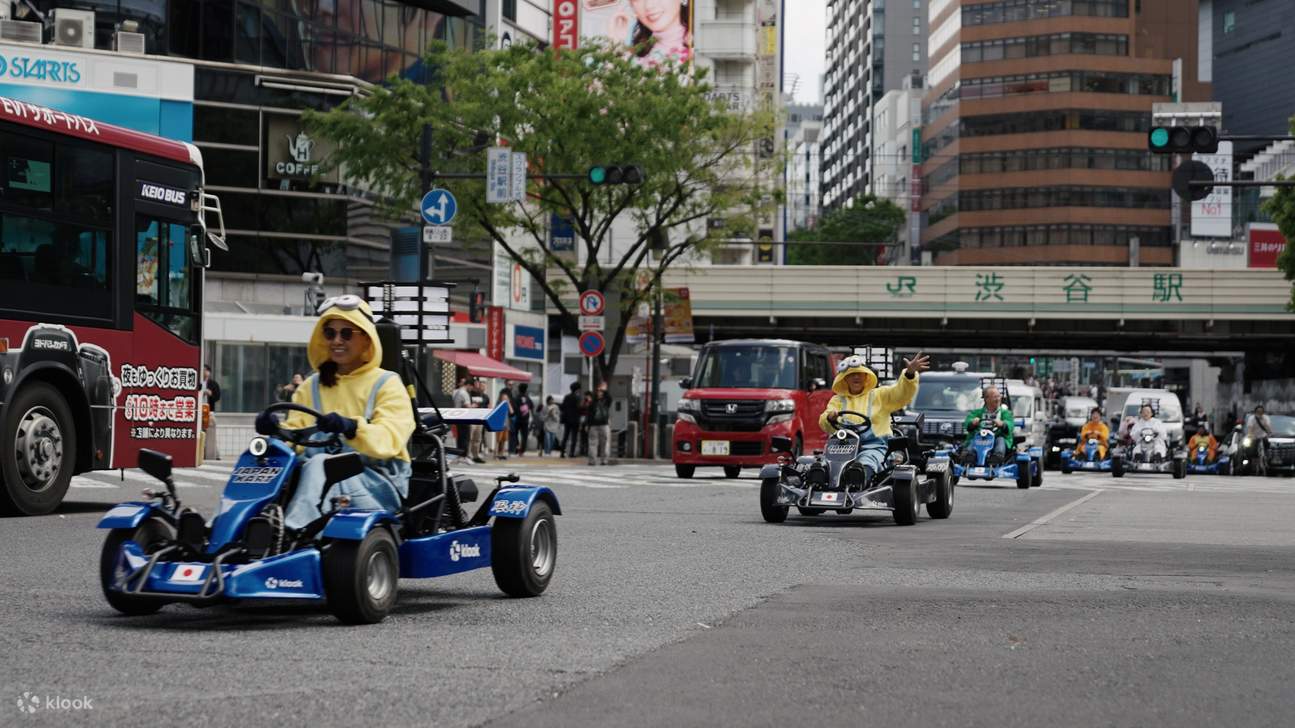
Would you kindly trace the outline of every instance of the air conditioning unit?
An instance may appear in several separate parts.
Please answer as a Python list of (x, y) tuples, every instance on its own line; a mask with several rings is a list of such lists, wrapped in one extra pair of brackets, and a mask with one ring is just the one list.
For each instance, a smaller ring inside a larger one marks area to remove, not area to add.
[(0, 40), (15, 42), (41, 44), (43, 40), (43, 28), (40, 22), (19, 21), (11, 20), (0, 20)]
[(91, 11), (73, 10), (62, 8), (56, 8), (53, 12), (54, 35), (53, 43), (60, 46), (85, 48), (90, 49), (95, 48), (94, 35), (94, 23), (95, 13)]
[(145, 36), (143, 33), (119, 31), (114, 34), (114, 46), (115, 50), (122, 53), (141, 54), (145, 54), (146, 50)]

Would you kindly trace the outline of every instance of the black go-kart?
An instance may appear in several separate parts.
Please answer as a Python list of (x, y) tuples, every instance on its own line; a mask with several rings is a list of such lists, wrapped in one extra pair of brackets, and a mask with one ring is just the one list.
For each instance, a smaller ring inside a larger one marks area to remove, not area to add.
[[(955, 490), (947, 456), (934, 457), (930, 449), (923, 449), (918, 440), (923, 416), (895, 420), (895, 427), (906, 433), (889, 439), (882, 468), (866, 483), (866, 469), (856, 460), (862, 440), (872, 428), (869, 417), (861, 413), (846, 410), (841, 412), (837, 432), (829, 438), (822, 453), (793, 459), (785, 455), (779, 463), (764, 466), (761, 471), (760, 505), (762, 515), (767, 522), (780, 523), (785, 521), (792, 506), (805, 516), (818, 516), (833, 511), (846, 516), (856, 509), (891, 511), (897, 525), (912, 525), (917, 522), (921, 506), (925, 503), (929, 516), (938, 519), (947, 519), (953, 510)], [(774, 437), (771, 444), (776, 452), (792, 453), (792, 444), (789, 438)]]

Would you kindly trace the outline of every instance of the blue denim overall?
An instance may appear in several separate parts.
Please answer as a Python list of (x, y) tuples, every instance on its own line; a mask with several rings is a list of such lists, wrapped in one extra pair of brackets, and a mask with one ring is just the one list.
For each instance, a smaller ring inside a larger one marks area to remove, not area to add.
[[(870, 468), (875, 472), (880, 471), (888, 449), (888, 445), (886, 440), (876, 435), (873, 429), (869, 428), (867, 432), (860, 435), (859, 451), (856, 457), (856, 461)], [(869, 391), (867, 403), (867, 413), (871, 419), (872, 414), (874, 389)], [(844, 409), (848, 400), (842, 395), (837, 394), (839, 408)]]
[[(407, 495), (411, 468), (410, 463), (400, 459), (380, 460), (361, 454), (366, 469), (363, 473), (335, 484), (324, 499), (325, 506), (329, 508), (330, 498), (341, 495), (349, 496), (352, 509), (399, 511), (403, 497)], [(324, 462), (328, 453), (324, 448), (306, 448), (303, 454), (307, 459), (300, 472), (298, 486), (285, 514), (285, 526), (299, 530), (321, 516), (320, 501), (325, 481)], [(364, 418), (368, 422), (373, 416), (379, 391), (389, 378), (396, 376), (395, 372), (386, 372), (376, 381), (367, 402)], [(316, 373), (308, 382), (311, 386), (316, 410), (321, 410), (320, 384)], [(343, 441), (342, 452), (355, 452), (353, 448)]]

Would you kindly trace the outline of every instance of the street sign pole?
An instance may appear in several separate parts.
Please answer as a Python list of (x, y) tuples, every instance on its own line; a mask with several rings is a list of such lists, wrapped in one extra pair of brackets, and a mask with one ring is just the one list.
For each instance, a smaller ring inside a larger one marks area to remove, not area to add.
[[(430, 124), (424, 124), (421, 131), (420, 146), (420, 189), (425, 191), (430, 189), (432, 182), (431, 157), (432, 151), (432, 128)], [(433, 278), (435, 269), (434, 256), (430, 247), (425, 246), (420, 250), (421, 270), (421, 279), (426, 280)]]

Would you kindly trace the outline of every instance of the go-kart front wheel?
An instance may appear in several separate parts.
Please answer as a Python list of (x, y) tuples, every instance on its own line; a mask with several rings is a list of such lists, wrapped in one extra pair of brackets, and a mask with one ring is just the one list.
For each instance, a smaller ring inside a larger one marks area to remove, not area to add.
[(1035, 472), (1032, 479), (1031, 486), (1035, 488), (1039, 487), (1043, 484), (1044, 472), (1042, 461), (1033, 461), (1037, 466), (1037, 472)]
[(893, 478), (892, 485), (893, 503), (894, 507), (893, 516), (897, 525), (914, 525), (917, 521), (919, 513), (920, 505), (917, 495), (917, 486), (916, 481), (910, 478)]
[(953, 510), (955, 489), (950, 473), (946, 470), (938, 475), (935, 480), (935, 488), (936, 496), (935, 500), (927, 504), (928, 515), (935, 519), (947, 519)]
[(109, 587), (117, 579), (116, 567), (121, 547), (126, 540), (133, 540), (148, 554), (163, 544), (174, 539), (174, 531), (166, 521), (156, 516), (150, 516), (134, 529), (126, 528), (112, 529), (108, 533), (101, 551), (100, 566), (101, 586), (107, 602), (117, 611), (127, 615), (138, 616), (153, 614), (169, 602), (160, 598), (128, 595)]
[(776, 501), (779, 494), (779, 478), (766, 478), (761, 482), (760, 495), (760, 506), (761, 514), (765, 521), (771, 523), (781, 523), (785, 521), (788, 515), (788, 505), (778, 505)]
[(361, 541), (335, 539), (323, 557), (322, 572), (326, 599), (330, 609), (338, 619), (347, 624), (373, 624), (383, 620), (396, 601), (399, 575), (398, 552), (394, 538), (384, 526), (372, 529)]
[(556, 563), (558, 541), (554, 516), (548, 503), (537, 499), (524, 519), (497, 518), (492, 527), (492, 570), (497, 586), (511, 597), (535, 597), (544, 592), (553, 574)]

